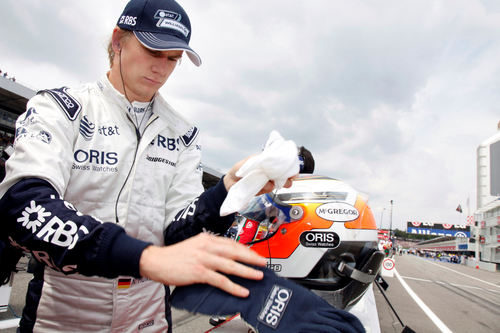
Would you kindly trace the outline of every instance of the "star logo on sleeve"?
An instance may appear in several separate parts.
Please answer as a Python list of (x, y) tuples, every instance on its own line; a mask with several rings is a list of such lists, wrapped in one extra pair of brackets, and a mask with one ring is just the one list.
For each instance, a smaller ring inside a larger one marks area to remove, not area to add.
[(22, 226), (29, 230), (30, 228), (32, 231), (34, 234), (40, 226), (41, 227), (42, 223), (45, 223), (45, 218), (51, 216), (51, 212), (45, 212), (45, 208), (40, 205), (37, 205), (35, 201), (32, 200), (29, 207), (26, 207), (22, 213), (22, 217), (19, 217), (17, 220), (18, 223), (22, 223)]

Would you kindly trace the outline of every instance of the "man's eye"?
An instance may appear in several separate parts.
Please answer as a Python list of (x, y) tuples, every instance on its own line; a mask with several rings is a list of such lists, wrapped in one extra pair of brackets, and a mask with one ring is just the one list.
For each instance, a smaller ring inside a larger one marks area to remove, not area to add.
[(151, 56), (156, 57), (162, 56), (162, 52), (160, 51), (153, 50), (146, 48), (144, 48)]

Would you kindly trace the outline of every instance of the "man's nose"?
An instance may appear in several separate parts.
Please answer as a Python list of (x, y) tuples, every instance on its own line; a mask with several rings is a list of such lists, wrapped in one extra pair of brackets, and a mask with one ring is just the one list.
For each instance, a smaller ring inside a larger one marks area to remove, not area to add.
[(153, 72), (163, 75), (164, 75), (168, 72), (169, 66), (169, 61), (167, 57), (159, 57), (155, 58), (152, 68)]

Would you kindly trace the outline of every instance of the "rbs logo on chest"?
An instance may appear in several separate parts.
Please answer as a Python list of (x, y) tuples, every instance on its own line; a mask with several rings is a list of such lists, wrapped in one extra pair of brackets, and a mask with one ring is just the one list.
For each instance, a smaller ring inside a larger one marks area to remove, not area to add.
[(278, 327), (279, 323), (285, 312), (287, 306), (291, 298), (292, 294), (292, 290), (278, 285), (274, 285), (271, 290), (263, 307), (260, 312), (258, 316), (258, 320), (264, 324), (275, 329)]
[(179, 139), (177, 139), (167, 138), (161, 135), (157, 135), (154, 140), (152, 140), (151, 144), (152, 146), (156, 146), (161, 148), (165, 148), (171, 151), (179, 150), (178, 147)]

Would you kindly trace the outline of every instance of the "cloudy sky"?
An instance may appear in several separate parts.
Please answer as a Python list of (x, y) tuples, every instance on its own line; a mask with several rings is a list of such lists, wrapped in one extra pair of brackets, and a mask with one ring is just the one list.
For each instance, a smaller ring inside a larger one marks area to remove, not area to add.
[[(500, 1), (494, 0), (258, 0), (246, 1), (224, 0), (179, 0), (190, 16), (192, 27), (191, 46), (202, 56), (203, 64), (199, 69), (185, 59), (161, 91), (172, 105), (201, 128), (203, 137), (204, 164), (224, 172), (243, 157), (260, 150), (271, 130), (276, 129), (286, 138), (311, 149), (316, 159), (316, 173), (344, 180), (370, 196), (370, 204), (379, 225), (389, 227), (392, 206), (393, 227), (404, 228), (406, 221), (449, 223), (464, 223), (470, 197), (470, 212), (476, 208), (476, 149), (480, 143), (497, 132), (497, 124), (500, 120)], [(0, 69), (16, 77), (17, 81), (33, 89), (51, 88), (93, 81), (108, 70), (106, 46), (113, 28), (127, 0), (92, 0), (78, 1), (56, 0), (1, 0), (0, 47)], [(457, 205), (462, 204), (463, 214), (456, 212)]]

